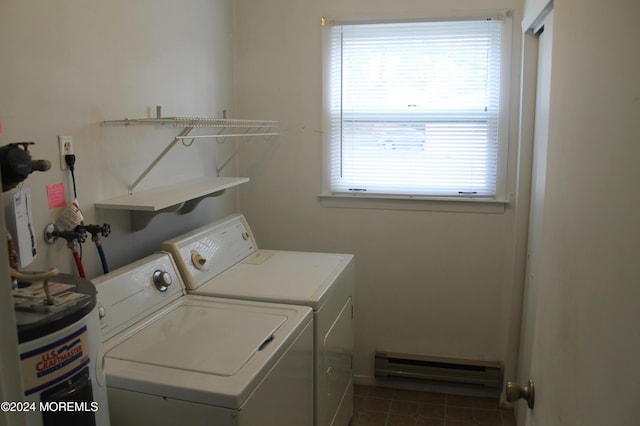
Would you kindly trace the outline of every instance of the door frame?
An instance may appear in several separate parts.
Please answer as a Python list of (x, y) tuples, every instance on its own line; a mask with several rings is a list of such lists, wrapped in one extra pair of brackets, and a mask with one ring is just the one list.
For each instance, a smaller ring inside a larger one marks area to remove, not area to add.
[[(514, 236), (512, 241), (513, 265), (511, 280), (513, 284), (513, 288), (511, 304), (513, 313), (509, 327), (507, 359), (505, 374), (506, 381), (514, 381), (525, 385), (528, 379), (519, 376), (521, 353), (521, 343), (525, 297), (525, 281), (527, 270), (527, 255), (529, 239), (529, 225), (531, 201), (531, 190), (533, 170), (533, 154), (535, 130), (535, 122), (539, 42), (538, 38), (540, 30), (548, 13), (553, 9), (553, 1), (549, 1), (539, 9), (539, 14), (534, 18), (525, 16), (522, 22), (522, 36), (519, 125), (516, 181), (514, 195)], [(501, 402), (505, 404), (505, 395), (502, 391)]]

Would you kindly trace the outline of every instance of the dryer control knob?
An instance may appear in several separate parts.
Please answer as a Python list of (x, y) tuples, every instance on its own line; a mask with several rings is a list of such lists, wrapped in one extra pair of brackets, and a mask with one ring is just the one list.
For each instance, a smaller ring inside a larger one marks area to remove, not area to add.
[(154, 284), (159, 291), (163, 292), (167, 291), (168, 287), (172, 284), (172, 277), (168, 272), (164, 271), (156, 270), (153, 274), (153, 280)]
[(196, 252), (193, 252), (191, 256), (191, 260), (194, 267), (199, 270), (203, 270), (206, 262), (206, 258)]

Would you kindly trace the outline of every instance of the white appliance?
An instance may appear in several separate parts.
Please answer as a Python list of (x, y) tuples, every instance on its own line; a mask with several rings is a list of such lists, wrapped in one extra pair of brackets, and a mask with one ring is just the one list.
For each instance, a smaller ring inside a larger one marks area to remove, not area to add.
[(243, 215), (233, 215), (163, 243), (163, 249), (172, 253), (179, 268), (188, 290), (192, 294), (308, 306), (314, 311), (314, 425), (319, 426), (347, 426), (353, 414), (353, 390), (352, 367), (354, 337), (353, 318), (354, 257), (350, 254), (339, 254), (260, 250)]
[(103, 364), (108, 392), (111, 420), (113, 425), (183, 425), (256, 426), (309, 425), (313, 424), (312, 339), (312, 315), (311, 308), (187, 295), (174, 263), (168, 253), (157, 253), (93, 280), (98, 290), (98, 305), (102, 340)]
[[(12, 294), (16, 315), (21, 369), (25, 394), (22, 407), (27, 419), (27, 425), (109, 426), (109, 416), (106, 390), (101, 372), (97, 369), (100, 347), (96, 291), (92, 283), (82, 278), (66, 274), (57, 274), (49, 280), (46, 292), (41, 281), (14, 289)], [(49, 302), (48, 295), (52, 298)]]

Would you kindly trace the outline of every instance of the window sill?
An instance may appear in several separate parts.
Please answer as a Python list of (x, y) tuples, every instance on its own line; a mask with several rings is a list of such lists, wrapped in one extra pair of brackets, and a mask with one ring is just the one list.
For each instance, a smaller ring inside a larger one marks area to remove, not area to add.
[(503, 214), (507, 205), (510, 204), (508, 200), (457, 198), (400, 197), (386, 196), (341, 195), (332, 194), (320, 194), (318, 197), (322, 207), (333, 208), (371, 209), (394, 210), (431, 211), (450, 212), (478, 213), (497, 214)]

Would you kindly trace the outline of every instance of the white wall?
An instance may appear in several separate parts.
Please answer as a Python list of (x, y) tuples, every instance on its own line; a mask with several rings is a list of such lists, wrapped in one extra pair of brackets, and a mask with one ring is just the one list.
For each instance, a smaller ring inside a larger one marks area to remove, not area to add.
[(252, 181), (240, 189), (240, 205), (263, 248), (347, 252), (356, 254), (356, 350), (355, 367), (359, 382), (371, 382), (373, 378), (373, 355), (375, 350), (384, 350), (505, 361), (512, 344), (508, 326), (512, 317), (519, 318), (519, 311), (512, 312), (511, 302), (512, 292), (514, 212), (511, 205), (501, 214), (332, 208), (322, 207), (318, 199), (322, 184), (321, 47), (321, 19), (393, 18), (467, 15), (484, 11), (508, 8), (515, 9), (510, 157), (510, 189), (515, 185), (520, 47), (519, 15), (522, 2), (515, 0), (451, 1), (348, 1), (276, 0), (268, 1), (236, 0), (234, 37), (237, 102), (240, 114), (248, 118), (281, 120), (282, 134), (277, 140), (247, 143), (240, 158), (240, 173), (251, 176)]
[[(5, 130), (0, 135), (0, 146), (15, 141), (36, 141), (31, 150), (34, 157), (49, 159), (54, 164), (51, 171), (31, 175), (23, 184), (32, 189), (32, 204), (40, 254), (28, 270), (46, 269), (54, 265), (64, 272), (76, 272), (70, 253), (63, 240), (50, 247), (41, 238), (46, 224), (54, 221), (61, 209), (48, 209), (45, 185), (64, 182), (68, 199), (73, 192), (69, 175), (59, 169), (57, 135), (72, 135), (74, 140), (78, 199), (86, 217), (85, 223), (111, 223), (113, 233), (102, 241), (109, 265), (113, 269), (159, 249), (161, 241), (237, 209), (237, 191), (231, 190), (220, 199), (206, 199), (195, 212), (183, 216), (173, 213), (160, 214), (143, 230), (130, 234), (129, 213), (122, 211), (94, 210), (94, 202), (127, 194), (127, 188), (180, 130), (169, 126), (140, 126), (102, 125), (102, 120), (153, 117), (156, 105), (162, 105), (163, 115), (217, 117), (224, 108), (233, 114), (232, 93), (231, 0), (186, 0), (178, 2), (166, 0), (61, 1), (0, 0), (0, 110)], [(209, 140), (186, 148), (178, 144), (140, 185), (141, 189), (211, 173), (215, 154), (222, 161), (234, 146), (221, 146)], [(83, 259), (87, 277), (93, 277), (102, 273), (96, 249), (90, 240), (83, 246)], [(236, 173), (232, 164), (224, 170), (224, 175)]]
[[(70, 191), (68, 176), (57, 168), (57, 135), (73, 135), (76, 155), (79, 199), (89, 223), (110, 223), (115, 231), (102, 242), (112, 269), (156, 250), (162, 240), (237, 209), (234, 190), (219, 200), (205, 200), (195, 212), (183, 218), (173, 213), (157, 216), (145, 230), (129, 234), (129, 216), (124, 212), (93, 210), (94, 202), (120, 195), (176, 133), (174, 128), (102, 126), (102, 120), (154, 115), (155, 105), (162, 105), (164, 115), (215, 116), (227, 108), (230, 117), (281, 120), (284, 134), (274, 141), (248, 141), (240, 154), (239, 173), (252, 179), (240, 189), (240, 204), (263, 247), (356, 253), (357, 259), (357, 340), (356, 371), (363, 382), (373, 377), (373, 350), (380, 349), (505, 361), (509, 346), (509, 321), (520, 312), (511, 313), (512, 281), (513, 209), (497, 214), (361, 210), (321, 207), (317, 198), (321, 188), (321, 60), (320, 18), (358, 18), (460, 15), (507, 8), (521, 8), (520, 0), (446, 1), (338, 1), (284, 0), (262, 1), (234, 0), (233, 29), (231, 0), (190, 0), (177, 3), (166, 0), (63, 1), (44, 3), (31, 0), (0, 0), (0, 55), (0, 111), (4, 125), (0, 145), (19, 140), (35, 140), (34, 157), (52, 159), (54, 169), (28, 178), (24, 185), (31, 188), (40, 255), (29, 269), (44, 269), (56, 264), (64, 273), (76, 271), (64, 242), (48, 247), (40, 237), (46, 224), (53, 221), (61, 209), (47, 209), (45, 185), (62, 181)], [(200, 144), (191, 148), (177, 147), (142, 184), (142, 188), (210, 172), (213, 151), (227, 155), (233, 147)], [(515, 30), (510, 167), (516, 159), (519, 38)], [(101, 274), (98, 257), (91, 244), (84, 244), (84, 263), (89, 277)], [(234, 174), (233, 165), (224, 174)], [(232, 29), (234, 52), (230, 50)]]
[(567, 0), (555, 2), (553, 16), (553, 41), (549, 132), (544, 223), (540, 235), (540, 259), (538, 301), (544, 301), (543, 313), (536, 322), (536, 332), (544, 343), (537, 348), (537, 366), (535, 361), (536, 407), (531, 414), (532, 424), (599, 425), (637, 425), (640, 421), (637, 400), (640, 371), (637, 364), (640, 353), (640, 311), (637, 304), (640, 299), (640, 256), (638, 211), (640, 207), (640, 169), (637, 162), (640, 154), (640, 3), (635, 0), (596, 1)]
[[(179, 131), (172, 127), (102, 126), (102, 120), (155, 116), (155, 105), (162, 105), (164, 115), (216, 117), (222, 108), (232, 112), (231, 0), (133, 0), (87, 1), (63, 0), (48, 2), (29, 0), (0, 0), (0, 113), (3, 123), (0, 146), (17, 141), (36, 141), (31, 150), (34, 157), (52, 160), (53, 169), (32, 175), (22, 184), (31, 189), (34, 226), (39, 252), (36, 259), (26, 270), (43, 270), (55, 265), (62, 272), (77, 273), (70, 253), (63, 240), (50, 247), (42, 241), (46, 223), (54, 222), (61, 208), (49, 209), (45, 189), (47, 184), (64, 183), (68, 198), (72, 190), (68, 174), (61, 171), (58, 164), (58, 135), (72, 135), (74, 141), (78, 198), (85, 215), (85, 223), (111, 223), (113, 233), (102, 241), (111, 270), (158, 250), (162, 240), (237, 210), (237, 191), (232, 190), (219, 199), (207, 199), (200, 204), (196, 211), (184, 216), (169, 212), (158, 216), (143, 230), (130, 234), (128, 213), (121, 211), (95, 211), (94, 202), (127, 194), (128, 186)], [(221, 162), (233, 147), (208, 142), (188, 149), (178, 145), (140, 185), (142, 189), (203, 174), (211, 175), (213, 157), (219, 154)], [(17, 362), (9, 338), (15, 335), (15, 325), (3, 321), (1, 335), (8, 338), (2, 342), (2, 395), (13, 400), (19, 392), (6, 369)], [(83, 247), (83, 262), (88, 278), (102, 273), (97, 252), (90, 240)], [(3, 298), (2, 312), (13, 312), (10, 299)], [(232, 164), (223, 172), (230, 175), (236, 173)], [(10, 286), (5, 267), (3, 285)], [(4, 194), (5, 205), (13, 191)]]

